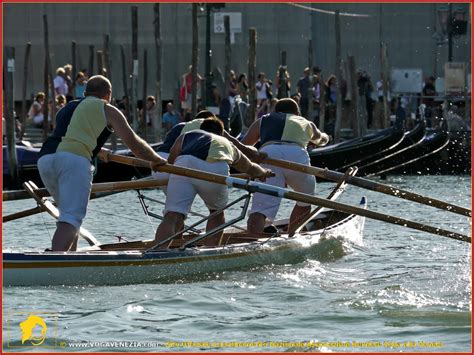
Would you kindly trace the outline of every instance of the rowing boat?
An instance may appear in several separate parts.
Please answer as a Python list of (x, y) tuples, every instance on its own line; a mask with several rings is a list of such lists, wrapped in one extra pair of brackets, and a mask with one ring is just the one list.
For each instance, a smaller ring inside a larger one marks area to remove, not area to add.
[[(171, 235), (165, 249), (157, 249), (158, 245), (154, 240), (127, 241), (109, 244), (101, 244), (88, 232), (81, 227), (80, 236), (88, 242), (90, 246), (71, 252), (35, 251), (3, 251), (3, 286), (84, 285), (115, 285), (158, 282), (176, 278), (186, 278), (211, 272), (247, 268), (271, 264), (284, 264), (301, 261), (307, 256), (315, 253), (328, 243), (339, 243), (339, 248), (344, 241), (361, 244), (365, 217), (325, 208), (317, 208), (311, 212), (309, 218), (302, 219), (295, 230), (288, 232), (288, 220), (281, 220), (266, 228), (264, 233), (251, 234), (241, 227), (237, 227), (236, 223), (244, 219), (249, 205), (251, 192), (226, 205), (222, 211), (244, 200), (241, 215), (210, 231), (202, 232), (194, 228), (210, 217), (206, 217), (183, 230), (183, 235), (178, 238)], [(56, 207), (48, 200), (37, 195), (39, 189), (31, 183), (25, 183), (25, 188), (41, 208), (57, 219), (59, 215)], [(356, 169), (350, 169), (329, 194), (328, 200), (336, 200), (345, 189), (347, 176), (356, 174)], [(225, 233), (217, 245), (211, 245), (208, 237), (221, 230)], [(146, 214), (153, 217), (144, 200), (144, 196), (139, 192), (138, 196)], [(366, 200), (362, 197), (361, 206), (366, 208)]]
[[(191, 246), (183, 247), (199, 234), (189, 233), (182, 239), (176, 239), (168, 249), (160, 250), (149, 249), (153, 244), (153, 240), (96, 245), (84, 248), (74, 252), (53, 252), (49, 251), (27, 252), (3, 251), (3, 286), (94, 285), (116, 285), (165, 282), (175, 279), (190, 278), (213, 272), (240, 269), (248, 269), (264, 265), (298, 263), (326, 248), (333, 250), (342, 248), (342, 243), (347, 242), (361, 244), (365, 217), (358, 216), (328, 209), (323, 209), (307, 224), (305, 229), (291, 237), (285, 231), (289, 221), (283, 220), (275, 223), (275, 230), (270, 233), (264, 233), (253, 235), (234, 227), (226, 229), (220, 246), (208, 246), (205, 239)], [(365, 207), (366, 202), (364, 197), (360, 203)]]

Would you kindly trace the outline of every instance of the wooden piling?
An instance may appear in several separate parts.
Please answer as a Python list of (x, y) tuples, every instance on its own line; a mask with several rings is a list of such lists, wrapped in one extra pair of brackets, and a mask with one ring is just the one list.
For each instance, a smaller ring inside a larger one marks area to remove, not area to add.
[(130, 77), (128, 73), (128, 69), (125, 52), (123, 45), (120, 45), (121, 52), (122, 70), (122, 75), (124, 94), (123, 96), (127, 98), (128, 102), (128, 104), (126, 108), (126, 117), (128, 122), (130, 122), (130, 93), (128, 85)]
[(155, 142), (161, 141), (162, 129), (161, 125), (162, 111), (162, 87), (161, 83), (162, 79), (162, 48), (161, 25), (161, 11), (160, 4), (156, 3), (154, 6), (154, 20), (156, 59), (156, 81), (155, 85), (156, 95), (155, 93), (157, 108), (157, 115), (155, 115), (152, 122)]
[(319, 128), (323, 131), (325, 131), (325, 123), (326, 103), (326, 88), (322, 72), (321, 71), (319, 78), (320, 96), (319, 100), (320, 102), (319, 111), (320, 109), (319, 116)]
[(277, 98), (279, 99), (288, 97), (289, 91), (288, 93), (287, 82), (286, 74), (287, 66), (287, 55), (286, 51), (282, 51), (281, 54), (281, 62), (279, 70), (279, 84), (277, 90)]
[(105, 70), (105, 76), (112, 82), (113, 82), (112, 77), (111, 63), (110, 56), (110, 37), (108, 34), (104, 34), (104, 42), (102, 51), (103, 59), (103, 66)]
[(224, 24), (225, 38), (224, 69), (224, 88), (223, 97), (228, 97), (228, 92), (230, 85), (230, 80), (229, 75), (231, 68), (231, 56), (230, 23), (230, 16), (224, 16)]
[(90, 77), (94, 75), (93, 69), (94, 65), (94, 56), (95, 54), (94, 49), (94, 45), (89, 45), (89, 55), (88, 72), (88, 77)]
[(313, 66), (313, 58), (312, 41), (313, 40), (309, 39), (308, 44), (308, 67), (310, 70), (309, 79), (309, 83), (307, 97), (308, 105), (307, 114), (307, 118), (312, 121), (313, 121), (313, 116), (314, 106), (313, 102), (314, 96), (314, 89), (316, 85), (316, 84), (313, 79), (313, 74), (312, 70)]
[(198, 83), (197, 70), (199, 51), (199, 42), (198, 11), (198, 4), (193, 2), (192, 9), (192, 91), (191, 117), (194, 118), (197, 112), (197, 87)]
[(30, 60), (31, 46), (31, 42), (28, 42), (26, 47), (24, 61), (23, 71), (22, 94), (22, 101), (21, 114), (20, 118), (21, 126), (18, 139), (22, 140), (25, 133), (27, 120), (27, 106), (26, 102), (27, 96), (28, 72), (28, 65)]
[(141, 129), (143, 139), (147, 140), (147, 124), (146, 120), (147, 112), (146, 108), (147, 90), (147, 86), (148, 70), (147, 65), (148, 67), (147, 60), (147, 49), (144, 50), (143, 69), (143, 86), (142, 107), (142, 123), (141, 121), (142, 131)]
[[(55, 93), (53, 77), (51, 59), (49, 47), (49, 35), (47, 15), (43, 15), (44, 37), (45, 60), (44, 77), (44, 88), (45, 98), (43, 122), (43, 141), (46, 141), (49, 131), (49, 116), (51, 116), (51, 123), (55, 126)], [(51, 99), (51, 115), (49, 115), (49, 102)]]
[(389, 86), (388, 63), (388, 49), (386, 43), (381, 43), (381, 76), (382, 80), (383, 98), (383, 128), (387, 128), (390, 127), (390, 112), (389, 107), (388, 90)]
[(138, 89), (138, 76), (139, 72), (138, 49), (138, 6), (131, 6), (132, 30), (132, 64), (133, 62), (132, 73), (131, 95), (130, 104), (130, 111), (132, 122), (132, 126), (134, 131), (138, 133), (139, 125), (137, 113)]
[(98, 74), (101, 75), (105, 76), (104, 69), (103, 52), (102, 50), (97, 50), (96, 52), (97, 58)]
[(14, 101), (14, 76), (15, 64), (14, 47), (6, 47), (4, 55), (4, 69), (4, 76), (4, 113), (6, 134), (8, 154), (9, 171), (11, 182), (14, 187), (18, 180), (18, 170), (16, 149), (15, 128)]
[(351, 96), (351, 114), (350, 112), (351, 122), (355, 138), (361, 136), (361, 128), (359, 102), (358, 97), (359, 99), (357, 80), (356, 66), (355, 59), (353, 55), (348, 55), (348, 68), (350, 80)]
[(256, 80), (256, 61), (257, 55), (256, 51), (257, 37), (257, 32), (256, 28), (249, 28), (249, 49), (248, 70), (249, 102), (250, 105), (247, 112), (246, 125), (249, 126), (256, 120), (257, 105)]
[(342, 117), (342, 97), (341, 93), (342, 75), (342, 70), (341, 47), (341, 37), (340, 18), (340, 14), (339, 10), (335, 10), (335, 23), (336, 45), (336, 107), (336, 117), (334, 129), (334, 138), (335, 142), (339, 142), (340, 138), (340, 133)]
[(72, 91), (73, 97), (75, 100), (76, 96), (75, 93), (76, 79), (77, 71), (78, 73), (77, 66), (77, 46), (76, 41), (72, 41), (71, 47), (72, 65), (72, 74), (71, 72), (72, 78), (71, 76), (72, 84)]

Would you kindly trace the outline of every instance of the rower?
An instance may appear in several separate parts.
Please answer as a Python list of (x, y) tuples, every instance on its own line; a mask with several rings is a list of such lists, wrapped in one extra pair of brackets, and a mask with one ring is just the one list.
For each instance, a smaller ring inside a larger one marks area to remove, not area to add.
[(97, 75), (90, 78), (86, 86), (84, 99), (72, 101), (60, 110), (56, 117), (57, 125), (53, 133), (44, 143), (39, 153), (38, 168), (43, 183), (57, 204), (60, 213), (57, 226), (52, 242), (52, 251), (76, 251), (78, 232), (86, 214), (92, 183), (93, 172), (92, 159), (98, 156), (103, 160), (107, 162), (106, 153), (102, 147), (112, 132), (115, 132), (136, 156), (150, 162), (150, 167), (155, 171), (159, 165), (166, 164), (166, 160), (156, 154), (148, 144), (134, 133), (123, 114), (115, 107), (110, 104), (112, 93), (112, 87), (110, 81), (103, 76)]
[[(203, 121), (199, 130), (194, 130), (180, 135), (172, 147), (168, 159), (169, 164), (224, 175), (229, 175), (229, 165), (240, 171), (253, 177), (263, 180), (271, 174), (270, 169), (265, 169), (252, 162), (233, 145), (230, 141), (223, 137), (224, 129), (223, 123), (216, 118), (208, 118)], [(181, 176), (171, 175), (168, 184), (168, 189), (164, 212), (164, 219), (156, 231), (155, 242), (159, 243), (178, 232), (191, 208), (194, 199), (197, 194), (203, 199), (211, 214), (216, 211), (221, 210), (218, 214), (208, 220), (206, 228), (208, 231), (225, 223), (223, 208), (227, 205), (228, 197), (228, 190), (227, 186)], [(211, 243), (219, 244), (223, 231), (210, 236)], [(161, 246), (166, 249), (166, 244)]]
[[(166, 135), (163, 143), (158, 147), (157, 151), (163, 158), (167, 159), (169, 155), (171, 148), (180, 135), (196, 129), (199, 129), (204, 120), (210, 118), (218, 119), (211, 111), (205, 110), (201, 110), (192, 121), (182, 122), (174, 126)], [(258, 150), (251, 146), (247, 146), (243, 144), (237, 139), (224, 130), (223, 135), (226, 138), (236, 146), (238, 150), (239, 150), (251, 160), (258, 163), (266, 156), (259, 154)], [(161, 180), (165, 181), (169, 179), (169, 174), (157, 171), (152, 173), (152, 177), (156, 180)], [(167, 189), (166, 185), (161, 188), (166, 195)]]
[[(195, 129), (199, 129), (202, 122), (207, 118), (211, 117), (215, 117), (213, 113), (206, 110), (202, 110), (196, 115), (195, 119), (187, 122), (182, 122), (174, 126), (166, 135), (163, 143), (158, 147), (157, 151), (163, 158), (167, 159), (169, 155), (171, 148), (177, 139), (180, 135)], [(169, 174), (157, 171), (152, 173), (152, 177), (156, 180), (169, 180)], [(165, 185), (162, 189), (166, 194), (167, 189)]]
[[(242, 142), (243, 144), (252, 145), (260, 141), (261, 145), (260, 152), (267, 154), (269, 158), (286, 160), (310, 166), (310, 158), (306, 149), (308, 142), (321, 146), (327, 144), (329, 140), (329, 136), (318, 129), (314, 123), (301, 116), (298, 105), (293, 99), (285, 98), (276, 102), (275, 111), (255, 121), (250, 127)], [(258, 233), (264, 230), (266, 218), (272, 223), (277, 214), (282, 197), (264, 195), (256, 192), (254, 195), (247, 225), (249, 233)], [(313, 175), (288, 170), (272, 166), (275, 176), (268, 179), (265, 183), (281, 187), (289, 186), (296, 191), (308, 194), (314, 194), (316, 180)], [(310, 205), (305, 203), (297, 202), (290, 217), (289, 230), (299, 219), (303, 220), (310, 212)], [(261, 165), (269, 168), (271, 166)]]

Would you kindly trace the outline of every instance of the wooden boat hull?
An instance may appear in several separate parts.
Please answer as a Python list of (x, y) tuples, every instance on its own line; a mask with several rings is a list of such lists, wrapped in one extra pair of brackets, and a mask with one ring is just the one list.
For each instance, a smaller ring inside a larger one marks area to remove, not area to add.
[(402, 142), (404, 136), (404, 132), (393, 128), (389, 128), (378, 133), (365, 136), (336, 144), (314, 149), (309, 152), (311, 160), (311, 165), (332, 170), (337, 170), (355, 164), (363, 159), (367, 159), (393, 148)]
[[(435, 132), (429, 135), (432, 137), (431, 141), (426, 141), (427, 148), (424, 151), (431, 150), (434, 154), (427, 154), (421, 159), (392, 171), (390, 174), (425, 175), (432, 175), (436, 174), (445, 175), (471, 175), (471, 131), (440, 133)], [(417, 156), (423, 156), (423, 151), (417, 154), (421, 154)]]
[[(115, 285), (145, 283), (167, 282), (171, 280), (192, 278), (200, 275), (228, 270), (247, 269), (264, 265), (297, 263), (312, 255), (316, 255), (328, 244), (336, 243), (340, 249), (344, 241), (361, 244), (365, 218), (326, 210), (325, 215), (340, 214), (336, 222), (319, 229), (298, 234), (291, 238), (286, 234), (248, 242), (233, 244), (227, 246), (211, 247), (202, 246), (184, 249), (171, 249), (148, 252), (141, 250), (99, 250), (90, 248), (75, 252), (3, 252), (3, 286), (93, 285)], [(362, 203), (365, 207), (365, 198)]]
[(415, 149), (422, 143), (426, 136), (426, 125), (424, 121), (422, 121), (415, 126), (411, 131), (406, 132), (402, 141), (402, 142), (391, 149), (380, 153), (369, 159), (364, 159), (357, 163), (359, 176), (363, 176), (390, 168), (397, 165), (399, 161), (403, 161), (407, 153)]

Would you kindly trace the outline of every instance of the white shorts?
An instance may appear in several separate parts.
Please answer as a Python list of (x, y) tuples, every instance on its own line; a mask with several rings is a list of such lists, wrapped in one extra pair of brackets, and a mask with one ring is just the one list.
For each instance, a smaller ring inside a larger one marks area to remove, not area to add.
[[(190, 212), (192, 204), (197, 193), (203, 199), (206, 205), (209, 210), (217, 210), (225, 207), (228, 202), (228, 190), (226, 185), (222, 185), (201, 180), (172, 174), (169, 179), (168, 185), (166, 203), (164, 211), (164, 216), (168, 212), (173, 212), (180, 213), (186, 216)], [(213, 163), (207, 162), (190, 155), (184, 155), (177, 158), (174, 165), (190, 168), (207, 172), (223, 175), (229, 175), (229, 167), (227, 162), (219, 162)]]
[(79, 229), (86, 214), (92, 185), (93, 173), (93, 167), (87, 158), (67, 152), (57, 152), (43, 156), (37, 161), (38, 169), (42, 180), (45, 186), (57, 204), (60, 215), (58, 221), (70, 224), (78, 230)]
[[(270, 169), (275, 173), (275, 176), (267, 179), (265, 183), (275, 186), (282, 187), (288, 186), (298, 192), (314, 195), (316, 181), (314, 176), (307, 174), (264, 164), (261, 166)], [(306, 149), (294, 144), (269, 144), (260, 149), (260, 151), (267, 153), (270, 158), (290, 161), (306, 165), (310, 165), (310, 159)], [(255, 193), (253, 197), (252, 206), (249, 213), (260, 213), (266, 216), (270, 221), (274, 221), (280, 205), (281, 199), (280, 197), (266, 195), (259, 193)], [(309, 204), (297, 202), (297, 206), (309, 206)]]

